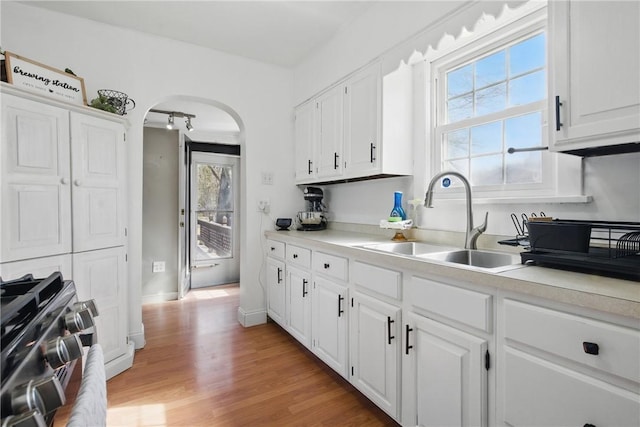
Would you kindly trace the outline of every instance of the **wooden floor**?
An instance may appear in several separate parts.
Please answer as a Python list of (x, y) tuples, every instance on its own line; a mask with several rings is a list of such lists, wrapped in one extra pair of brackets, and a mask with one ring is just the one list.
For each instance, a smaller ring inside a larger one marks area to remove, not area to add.
[(398, 426), (395, 422), (273, 322), (245, 329), (237, 322), (238, 286), (224, 286), (191, 291), (184, 300), (142, 306), (147, 346), (136, 352), (133, 367), (108, 381), (108, 426)]

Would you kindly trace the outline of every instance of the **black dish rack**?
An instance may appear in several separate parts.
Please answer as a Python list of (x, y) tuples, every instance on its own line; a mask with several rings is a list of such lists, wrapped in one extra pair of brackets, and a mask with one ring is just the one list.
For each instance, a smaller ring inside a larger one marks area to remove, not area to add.
[(550, 227), (559, 226), (556, 237), (559, 242), (567, 238), (566, 230), (573, 228), (590, 230), (589, 243), (588, 248), (584, 251), (558, 250), (553, 243), (544, 247), (535, 244), (536, 240), (529, 229), (529, 250), (521, 253), (522, 263), (572, 270), (587, 273), (599, 274), (605, 276), (626, 279), (640, 282), (640, 223), (631, 222), (558, 220), (554, 220), (547, 223)]

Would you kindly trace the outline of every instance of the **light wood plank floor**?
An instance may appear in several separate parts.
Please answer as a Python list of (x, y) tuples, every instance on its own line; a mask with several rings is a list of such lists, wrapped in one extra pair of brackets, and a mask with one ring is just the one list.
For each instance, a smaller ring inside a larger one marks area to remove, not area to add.
[(231, 285), (191, 291), (184, 300), (143, 306), (143, 319), (147, 345), (136, 353), (133, 367), (108, 381), (108, 426), (398, 426), (395, 422), (273, 322), (245, 329), (236, 321), (239, 287)]

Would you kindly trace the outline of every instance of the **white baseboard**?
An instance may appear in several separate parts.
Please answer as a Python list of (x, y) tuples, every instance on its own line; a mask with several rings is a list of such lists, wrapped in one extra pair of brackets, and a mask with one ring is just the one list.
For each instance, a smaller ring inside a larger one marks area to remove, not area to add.
[(244, 311), (240, 306), (237, 312), (237, 317), (238, 321), (241, 325), (245, 327), (249, 327), (258, 325), (266, 323), (267, 319), (267, 315), (265, 310), (262, 310), (248, 313)]
[(105, 372), (107, 380), (119, 374), (128, 369), (132, 366), (134, 358), (134, 344), (130, 341), (128, 345), (126, 353), (119, 357), (106, 363), (105, 364)]
[(142, 304), (157, 303), (169, 301), (173, 301), (178, 299), (178, 292), (169, 292), (167, 293), (148, 295), (143, 295), (141, 301), (142, 299)]
[(129, 343), (133, 342), (135, 350), (139, 349), (144, 348), (144, 347), (146, 343), (144, 329), (144, 324), (141, 324), (142, 328), (141, 332), (129, 335)]

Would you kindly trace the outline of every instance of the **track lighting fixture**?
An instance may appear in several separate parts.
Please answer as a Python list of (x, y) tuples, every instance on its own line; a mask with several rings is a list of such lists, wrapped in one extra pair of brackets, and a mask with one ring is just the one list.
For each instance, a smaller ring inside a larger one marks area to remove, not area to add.
[(150, 109), (149, 112), (164, 114), (168, 114), (168, 120), (166, 126), (167, 129), (172, 130), (176, 128), (175, 122), (175, 118), (185, 118), (185, 124), (186, 128), (189, 132), (193, 131), (194, 127), (191, 122), (191, 119), (195, 119), (196, 117), (195, 115), (177, 111), (168, 111), (162, 110)]

